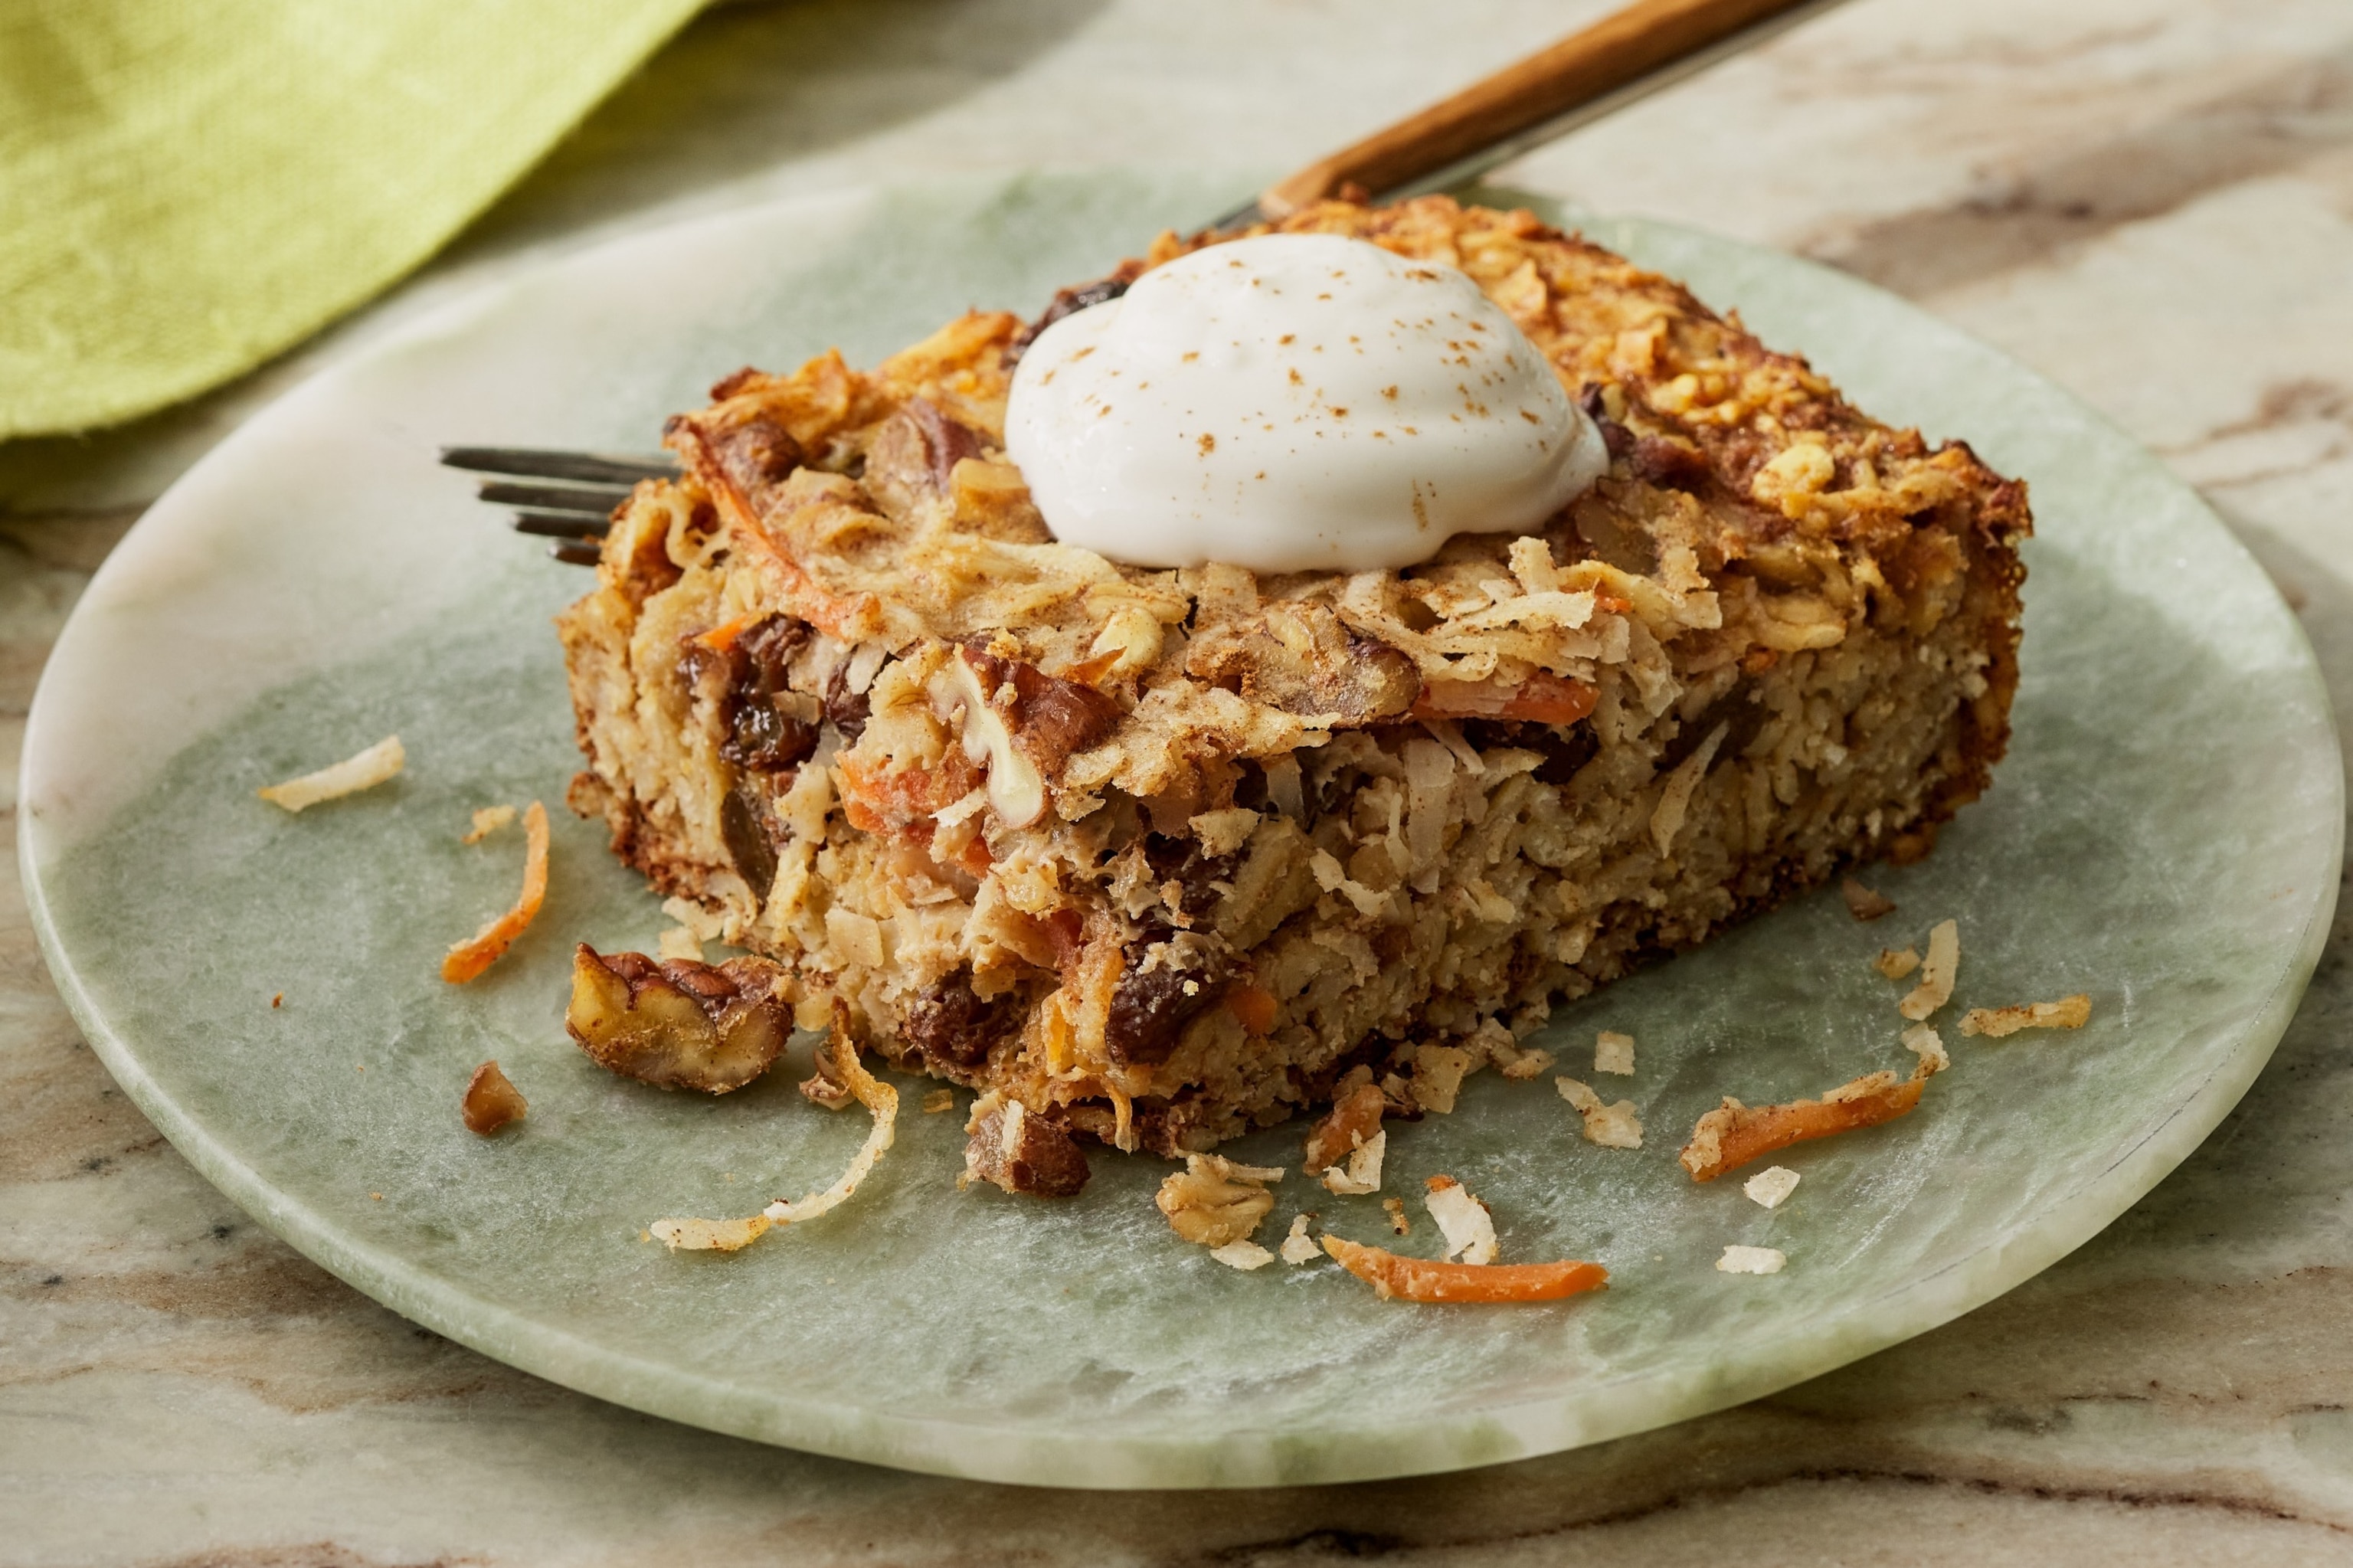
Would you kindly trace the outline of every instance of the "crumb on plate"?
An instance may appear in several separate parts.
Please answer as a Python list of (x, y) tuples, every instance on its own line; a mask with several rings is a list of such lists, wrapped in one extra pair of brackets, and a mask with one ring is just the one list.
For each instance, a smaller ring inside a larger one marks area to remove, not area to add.
[(1557, 1093), (1576, 1108), (1581, 1117), (1583, 1135), (1587, 1140), (1604, 1147), (1632, 1150), (1642, 1147), (1643, 1128), (1632, 1101), (1625, 1099), (1605, 1104), (1590, 1086), (1567, 1076), (1556, 1076), (1555, 1080)]
[(2091, 1001), (2087, 993), (2076, 993), (2056, 1001), (1992, 1009), (1972, 1009), (1965, 1014), (1960, 1026), (1963, 1035), (2001, 1038), (2028, 1028), (2079, 1029), (2090, 1019)]
[(1949, 1001), (1957, 977), (1959, 956), (1957, 921), (1948, 918), (1932, 927), (1918, 984), (1898, 1002), (1902, 1017), (1914, 1022), (1925, 1021)]
[(291, 812), (299, 812), (311, 806), (367, 789), (398, 776), (405, 765), (405, 751), (396, 734), (339, 763), (256, 791), (261, 798)]
[(1719, 1272), (1738, 1275), (1772, 1275), (1782, 1271), (1787, 1260), (1785, 1254), (1775, 1248), (1734, 1245), (1727, 1245), (1715, 1266)]
[(522, 1120), (527, 1113), (527, 1102), (494, 1060), (485, 1061), (474, 1070), (462, 1097), (461, 1113), (465, 1126), (474, 1133), (487, 1137), (513, 1123)]
[(1800, 1181), (1799, 1173), (1784, 1167), (1773, 1166), (1750, 1177), (1744, 1185), (1743, 1191), (1749, 1199), (1768, 1210), (1776, 1209), (1792, 1194)]

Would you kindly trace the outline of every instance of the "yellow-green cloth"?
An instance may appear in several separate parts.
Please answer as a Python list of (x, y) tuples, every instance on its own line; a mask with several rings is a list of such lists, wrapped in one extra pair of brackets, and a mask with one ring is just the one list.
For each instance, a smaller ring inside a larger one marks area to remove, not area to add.
[(75, 430), (126, 419), (210, 388), (295, 343), (417, 267), (511, 184), (698, 8), (698, 0), (0, 0), (0, 437)]

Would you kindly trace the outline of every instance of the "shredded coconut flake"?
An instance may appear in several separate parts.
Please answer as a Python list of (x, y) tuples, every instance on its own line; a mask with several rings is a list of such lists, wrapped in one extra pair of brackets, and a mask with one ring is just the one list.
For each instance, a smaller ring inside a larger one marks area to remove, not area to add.
[(869, 1109), (873, 1123), (868, 1137), (844, 1172), (828, 1187), (796, 1202), (778, 1200), (759, 1213), (741, 1220), (662, 1219), (649, 1226), (650, 1234), (672, 1249), (733, 1252), (751, 1244), (769, 1230), (805, 1222), (828, 1213), (848, 1200), (893, 1142), (898, 1101), (896, 1090), (874, 1078), (861, 1065), (856, 1050), (838, 1031), (821, 1049), (832, 1051), (834, 1068), (853, 1097)]
[(1925, 1021), (1950, 1000), (1957, 976), (1959, 956), (1957, 922), (1949, 919), (1938, 923), (1930, 932), (1926, 957), (1922, 964), (1920, 982), (1899, 1002), (1899, 1011), (1905, 1019), (1915, 1022)]
[(704, 955), (701, 939), (691, 931), (681, 925), (663, 930), (658, 938), (657, 954), (662, 959), (682, 959), (701, 963)]
[(1793, 1193), (1801, 1180), (1799, 1173), (1786, 1168), (1775, 1166), (1755, 1174), (1744, 1183), (1743, 1191), (1748, 1198), (1768, 1210), (1777, 1208)]
[(1245, 1239), (1210, 1249), (1209, 1255), (1219, 1263), (1235, 1269), (1244, 1271), (1255, 1270), (1275, 1261), (1275, 1255), (1255, 1243)]
[(1494, 1263), (1497, 1254), (1497, 1240), (1491, 1213), (1486, 1205), (1450, 1176), (1439, 1175), (1429, 1179), (1424, 1204), (1445, 1237), (1444, 1259), (1482, 1266)]
[(2086, 993), (2079, 993), (2051, 1001), (1992, 1009), (1971, 1009), (1964, 1017), (1960, 1025), (1963, 1035), (2000, 1038), (2028, 1028), (2081, 1028), (2089, 1019), (2092, 1002)]
[(1293, 1266), (1304, 1265), (1322, 1255), (1322, 1250), (1308, 1234), (1309, 1218), (1303, 1213), (1295, 1217), (1279, 1250), (1279, 1255), (1284, 1263)]
[(1694, 751), (1668, 775), (1650, 821), (1651, 836), (1660, 856), (1668, 856), (1687, 812), (1690, 800), (1728, 732), (1728, 723), (1718, 723)]
[(509, 803), (478, 809), (472, 812), (470, 829), (460, 841), (469, 845), (476, 843), (514, 821), (517, 816), (517, 809)]
[(1634, 1074), (1634, 1041), (1631, 1036), (1604, 1030), (1598, 1034), (1595, 1054), (1595, 1072), (1623, 1075)]
[(1735, 1245), (1727, 1245), (1715, 1266), (1719, 1272), (1741, 1275), (1768, 1275), (1779, 1273), (1786, 1265), (1786, 1255), (1778, 1249)]
[(1926, 1077), (1950, 1067), (1950, 1058), (1938, 1033), (1933, 1025), (1922, 1022), (1906, 1029), (1901, 1036), (1902, 1044), (1920, 1059), (1915, 1076)]
[(1873, 967), (1889, 980), (1900, 980), (1907, 977), (1919, 968), (1921, 958), (1916, 949), (1908, 947), (1901, 950), (1883, 948), (1873, 961)]
[(1387, 1140), (1387, 1129), (1381, 1129), (1356, 1144), (1344, 1164), (1329, 1167), (1322, 1174), (1321, 1179), (1326, 1189), (1338, 1195), (1364, 1195), (1377, 1192), (1381, 1184)]
[(1604, 1147), (1635, 1150), (1642, 1146), (1643, 1128), (1632, 1101), (1624, 1099), (1606, 1105), (1590, 1086), (1570, 1077), (1556, 1076), (1555, 1083), (1559, 1095), (1577, 1110), (1583, 1121), (1583, 1136), (1589, 1141)]
[(361, 791), (385, 782), (400, 774), (405, 765), (405, 751), (396, 734), (339, 763), (257, 791), (261, 798), (291, 812), (300, 812), (310, 806)]

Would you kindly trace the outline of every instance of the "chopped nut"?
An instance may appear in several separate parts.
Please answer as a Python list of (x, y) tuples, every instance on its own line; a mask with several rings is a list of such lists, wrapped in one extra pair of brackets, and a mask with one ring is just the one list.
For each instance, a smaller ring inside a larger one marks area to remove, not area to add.
[(2001, 1038), (2027, 1028), (2081, 1028), (2089, 1019), (2092, 1004), (2087, 993), (2078, 993), (2053, 1001), (2012, 1006), (1991, 1010), (1974, 1008), (1964, 1015), (1960, 1032), (1965, 1035)]
[(514, 821), (517, 815), (516, 809), (508, 803), (478, 809), (472, 813), (470, 830), (461, 838), (461, 842), (471, 845)]
[(944, 1088), (927, 1092), (920, 1107), (923, 1115), (936, 1115), (953, 1110), (955, 1107), (955, 1097), (953, 1091)]
[(1643, 1128), (1632, 1101), (1624, 1099), (1606, 1105), (1590, 1086), (1572, 1078), (1557, 1075), (1555, 1080), (1557, 1092), (1581, 1114), (1585, 1139), (1608, 1148), (1640, 1149), (1642, 1145)]
[(1295, 1266), (1306, 1264), (1322, 1255), (1321, 1249), (1308, 1234), (1309, 1215), (1303, 1213), (1295, 1216), (1288, 1233), (1279, 1250), (1279, 1255), (1286, 1264)]
[(526, 1117), (528, 1103), (503, 1073), (495, 1059), (480, 1064), (471, 1075), (461, 1102), (461, 1116), (468, 1129), (485, 1138)]
[(1630, 1076), (1634, 1071), (1634, 1040), (1630, 1035), (1604, 1030), (1598, 1034), (1595, 1054), (1595, 1072)]
[(1754, 1202), (1769, 1210), (1778, 1208), (1797, 1188), (1800, 1181), (1799, 1173), (1783, 1167), (1773, 1166), (1749, 1178), (1743, 1187), (1745, 1194)]
[(990, 1092), (976, 1102), (967, 1123), (966, 1180), (984, 1180), (1008, 1192), (1046, 1197), (1074, 1197), (1087, 1183), (1092, 1172), (1083, 1152), (1067, 1131), (1027, 1111), (1022, 1102)]
[(1275, 1254), (1251, 1241), (1242, 1240), (1212, 1248), (1208, 1255), (1217, 1261), (1229, 1267), (1244, 1271), (1255, 1270), (1275, 1261)]
[(1497, 1240), (1491, 1213), (1486, 1205), (1451, 1177), (1440, 1175), (1429, 1178), (1424, 1203), (1445, 1239), (1444, 1258), (1476, 1266), (1493, 1265), (1497, 1255)]
[(1410, 1234), (1410, 1224), (1401, 1199), (1393, 1197), (1383, 1200), (1383, 1207), (1388, 1215), (1393, 1233), (1401, 1237)]
[(341, 762), (257, 791), (261, 798), (291, 812), (300, 812), (310, 806), (364, 790), (397, 776), (405, 765), (405, 751), (396, 734)]
[(1959, 957), (1957, 922), (1948, 918), (1932, 928), (1918, 985), (1899, 1002), (1899, 1012), (1906, 1020), (1923, 1022), (1949, 1001), (1957, 977)]
[(1901, 950), (1883, 948), (1873, 961), (1874, 968), (1890, 980), (1900, 980), (1907, 977), (1920, 966), (1921, 959), (1916, 949), (1908, 947)]
[(1195, 1154), (1187, 1157), (1187, 1170), (1166, 1177), (1155, 1196), (1155, 1204), (1167, 1218), (1172, 1228), (1186, 1240), (1214, 1248), (1249, 1238), (1273, 1205), (1273, 1197), (1262, 1182), (1281, 1179), (1282, 1170), (1240, 1165), (1217, 1156)]
[(1719, 1271), (1730, 1274), (1769, 1275), (1780, 1272), (1786, 1262), (1786, 1255), (1778, 1249), (1734, 1245), (1727, 1245), (1715, 1266)]
[(1865, 885), (1850, 874), (1842, 879), (1841, 893), (1852, 916), (1859, 922), (1873, 921), (1895, 911), (1897, 906), (1892, 901)]
[(740, 957), (716, 968), (684, 959), (654, 960), (637, 953), (599, 954), (584, 943), (576, 948), (572, 998), (565, 1017), (566, 1030), (592, 1059), (616, 1074), (666, 1088), (688, 1087), (719, 1095), (740, 1087), (765, 1074), (784, 1049), (794, 1024), (786, 973), (765, 959)]

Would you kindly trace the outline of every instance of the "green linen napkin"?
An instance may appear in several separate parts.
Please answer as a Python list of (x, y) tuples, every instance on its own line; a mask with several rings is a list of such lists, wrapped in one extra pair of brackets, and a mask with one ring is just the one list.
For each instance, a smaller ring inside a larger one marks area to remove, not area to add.
[(77, 430), (129, 418), (216, 386), (301, 339), (418, 265), (489, 204), (698, 8), (699, 0), (0, 0), (0, 437)]

